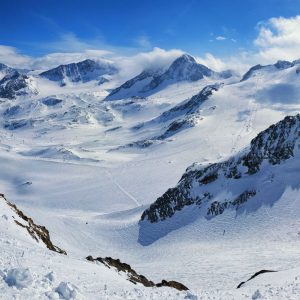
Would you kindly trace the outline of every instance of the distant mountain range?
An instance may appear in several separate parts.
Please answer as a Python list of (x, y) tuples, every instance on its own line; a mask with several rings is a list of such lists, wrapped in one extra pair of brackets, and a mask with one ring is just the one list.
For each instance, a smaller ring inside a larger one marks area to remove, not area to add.
[(77, 63), (73, 63), (65, 65), (61, 65), (55, 68), (41, 73), (40, 76), (48, 79), (52, 81), (60, 82), (62, 86), (67, 84), (69, 82), (87, 82), (93, 80), (98, 80), (101, 84), (108, 80), (104, 78), (103, 75), (112, 75), (117, 73), (118, 69), (111, 63), (104, 61), (96, 61), (89, 59), (85, 60)]

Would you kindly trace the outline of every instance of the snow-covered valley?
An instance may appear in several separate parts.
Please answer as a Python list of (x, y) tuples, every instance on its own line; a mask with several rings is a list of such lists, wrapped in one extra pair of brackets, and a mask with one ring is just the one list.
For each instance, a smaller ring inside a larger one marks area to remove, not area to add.
[[(1, 164), (0, 181), (1, 193), (38, 224), (44, 225), (49, 231), (53, 243), (66, 251), (67, 256), (47, 250), (7, 219), (11, 212), (1, 204), (0, 259), (0, 298), (41, 299), (213, 299), (300, 299), (300, 255), (299, 127), (295, 128), (293, 154), (277, 166), (267, 166), (267, 157), (262, 156), (263, 174), (241, 182), (235, 179), (210, 184), (209, 192), (215, 192), (214, 200), (223, 200), (251, 188), (264, 191), (253, 207), (243, 203), (236, 209), (231, 207), (209, 219), (195, 204), (180, 208), (177, 213), (158, 223), (141, 222), (142, 213), (170, 188), (175, 187), (187, 168), (196, 162), (205, 167), (212, 163), (222, 163), (245, 152), (251, 142), (259, 133), (288, 116), (296, 116), (300, 107), (299, 61), (287, 64), (282, 62), (270, 66), (253, 68), (243, 77), (228, 73), (220, 73), (205, 69), (187, 54), (173, 62), (168, 69), (152, 72), (150, 78), (140, 77), (121, 85), (115, 76), (116, 68), (84, 70), (74, 66), (61, 68), (57, 82), (27, 71), (11, 78), (12, 70), (8, 69), (0, 82), (0, 158)], [(95, 257), (111, 257), (130, 264), (137, 272), (156, 282), (163, 280), (175, 280), (190, 288), (188, 292), (166, 287), (145, 287), (126, 280), (126, 276), (102, 265), (85, 261), (88, 255)], [(21, 271), (29, 267), (30, 275), (24, 288), (8, 286), (9, 276), (16, 277), (13, 268)], [(238, 285), (262, 269), (279, 271), (260, 275), (237, 290)], [(195, 197), (203, 194), (203, 190), (195, 188), (192, 192)], [(289, 141), (290, 133), (279, 142)], [(99, 83), (102, 77), (108, 81)]]

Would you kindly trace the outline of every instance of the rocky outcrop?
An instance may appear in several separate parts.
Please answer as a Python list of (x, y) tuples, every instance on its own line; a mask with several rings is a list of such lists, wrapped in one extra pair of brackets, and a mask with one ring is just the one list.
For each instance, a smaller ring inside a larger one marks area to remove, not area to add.
[(63, 102), (63, 100), (52, 96), (48, 96), (50, 97), (47, 97), (41, 100), (41, 102), (45, 105), (49, 107), (55, 106)]
[(34, 85), (33, 79), (32, 78), (28, 76), (15, 71), (15, 72), (9, 74), (3, 77), (0, 81), (0, 98), (15, 99), (17, 96), (33, 94), (38, 94), (38, 92)]
[(199, 110), (202, 104), (210, 98), (214, 92), (218, 91), (223, 85), (224, 84), (212, 84), (214, 85), (209, 85), (204, 87), (199, 93), (193, 96), (189, 99), (185, 101), (162, 113), (158, 118), (160, 122), (162, 122), (180, 116), (186, 115), (191, 115), (197, 113), (199, 113)]
[(149, 280), (144, 276), (139, 274), (128, 264), (122, 262), (118, 259), (114, 259), (110, 257), (101, 258), (101, 257), (94, 258), (91, 256), (89, 256), (85, 258), (88, 259), (86, 260), (93, 262), (99, 262), (105, 265), (106, 267), (111, 268), (111, 267), (116, 268), (117, 271), (120, 272), (127, 274), (128, 278), (128, 280), (135, 284), (139, 283), (140, 284), (144, 285), (146, 287), (169, 287), (174, 288), (180, 291), (185, 291), (189, 289), (184, 285), (176, 281), (169, 281), (163, 280), (159, 283), (155, 284), (153, 281)]
[(39, 225), (36, 224), (31, 218), (27, 216), (14, 204), (10, 202), (5, 198), (4, 194), (0, 194), (0, 200), (4, 201), (18, 217), (18, 219), (14, 218), (14, 222), (19, 226), (26, 229), (28, 233), (36, 242), (40, 242), (44, 243), (47, 248), (52, 251), (62, 254), (67, 255), (66, 251), (53, 244), (50, 238), (50, 236), (49, 232), (46, 227)]
[(244, 284), (258, 276), (265, 273), (276, 272), (278, 271), (270, 270), (261, 270), (257, 272), (253, 275), (247, 280), (240, 283), (237, 287), (237, 288), (241, 288)]
[[(250, 147), (241, 154), (232, 157), (226, 161), (203, 166), (195, 164), (188, 168), (177, 185), (177, 186), (168, 190), (144, 211), (141, 217), (141, 222), (145, 222), (156, 223), (170, 218), (177, 212), (188, 206), (195, 205), (199, 207), (206, 218), (210, 218), (214, 216), (222, 214), (226, 209), (238, 209), (253, 198), (258, 195), (255, 185), (241, 184), (241, 182), (247, 182), (248, 178), (259, 172), (263, 164), (278, 165), (294, 156), (296, 144), (300, 139), (300, 114), (293, 116), (289, 116), (259, 134), (250, 142)], [(225, 195), (223, 200), (214, 200), (214, 197), (223, 190), (224, 182), (228, 182), (228, 188), (233, 191), (229, 190), (230, 194), (236, 195), (230, 199)]]

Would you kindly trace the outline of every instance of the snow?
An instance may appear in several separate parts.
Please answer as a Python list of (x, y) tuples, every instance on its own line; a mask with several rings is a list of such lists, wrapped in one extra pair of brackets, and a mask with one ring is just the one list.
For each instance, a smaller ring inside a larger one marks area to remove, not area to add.
[[(223, 160), (243, 149), (259, 132), (288, 115), (299, 112), (299, 103), (296, 98), (280, 100), (272, 97), (277, 88), (292, 85), (297, 94), (300, 85), (295, 66), (284, 70), (267, 69), (242, 82), (233, 79), (223, 80), (208, 78), (194, 82), (173, 83), (152, 93), (147, 98), (104, 100), (114, 86), (113, 80), (100, 86), (94, 81), (61, 87), (43, 78), (32, 75), (38, 95), (21, 96), (14, 100), (1, 99), (0, 112), (2, 116), (0, 130), (0, 192), (38, 223), (46, 226), (54, 243), (68, 252), (68, 257), (51, 252), (28, 235), (25, 229), (16, 226), (10, 209), (0, 203), (0, 271), (0, 299), (57, 299), (64, 297), (83, 299), (250, 299), (259, 294), (265, 299), (300, 299), (299, 233), (300, 194), (297, 174), (299, 163), (282, 165), (282, 173), (278, 178), (278, 194), (283, 181), (289, 182), (292, 177), (294, 184), (282, 190), (278, 201), (263, 203), (252, 211), (239, 214), (229, 211), (213, 219), (195, 218), (187, 211), (186, 223), (144, 247), (139, 241), (139, 222), (142, 212), (169, 188), (175, 186), (187, 167), (195, 162), (206, 164)], [(194, 127), (178, 132), (170, 139), (146, 148), (117, 148), (132, 142), (149, 139), (165, 131), (170, 121), (150, 122), (173, 107), (184, 103), (207, 85), (224, 82), (224, 86), (201, 105), (199, 122)], [(93, 264), (84, 259), (87, 255), (118, 258), (129, 264), (139, 273), (154, 281), (177, 280), (190, 288), (189, 293), (167, 288), (148, 288), (130, 283), (125, 276), (100, 264)], [(6, 284), (7, 270), (15, 270), (22, 277), (25, 269), (31, 276), (32, 282), (22, 289)], [(260, 275), (237, 290), (237, 285), (262, 269), (275, 269), (276, 273)], [(19, 122), (24, 119), (27, 125), (13, 130), (4, 127), (5, 122)], [(261, 186), (270, 184), (272, 169), (266, 168)], [(63, 101), (55, 105), (46, 105), (42, 102), (50, 96)], [(139, 129), (134, 129), (137, 124), (145, 124)]]
[(4, 279), (8, 286), (14, 286), (19, 289), (25, 288), (30, 286), (32, 284), (33, 280), (32, 276), (29, 269), (27, 267), (26, 269), (22, 268), (13, 268), (15, 269), (11, 269), (4, 273)]
[(55, 290), (55, 292), (59, 294), (59, 297), (67, 300), (80, 299), (80, 296), (77, 287), (68, 282), (61, 282)]

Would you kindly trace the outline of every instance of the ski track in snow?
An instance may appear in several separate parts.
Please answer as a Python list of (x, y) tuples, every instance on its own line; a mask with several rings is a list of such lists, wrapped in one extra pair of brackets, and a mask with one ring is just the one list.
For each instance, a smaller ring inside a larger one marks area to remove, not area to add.
[(136, 207), (141, 206), (141, 205), (138, 200), (134, 197), (127, 191), (115, 180), (113, 176), (109, 170), (106, 170), (106, 173), (113, 183), (127, 196), (138, 206)]

